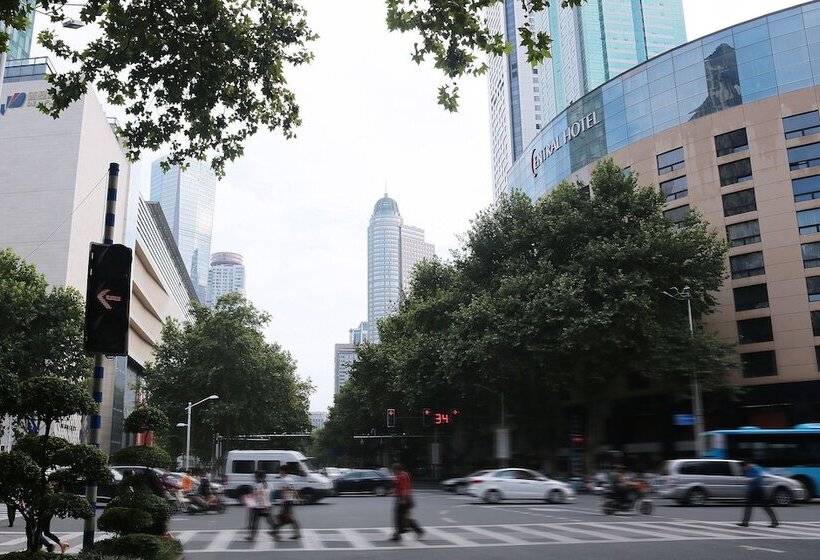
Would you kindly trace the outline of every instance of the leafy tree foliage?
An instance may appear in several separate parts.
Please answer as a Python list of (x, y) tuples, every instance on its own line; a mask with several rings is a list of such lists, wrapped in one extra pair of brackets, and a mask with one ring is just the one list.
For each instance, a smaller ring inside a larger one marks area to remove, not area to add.
[[(104, 454), (92, 446), (70, 444), (65, 440), (51, 435), (54, 423), (73, 416), (92, 414), (97, 409), (84, 382), (91, 366), (82, 352), (83, 307), (79, 293), (69, 288), (48, 288), (45, 278), (34, 269), (7, 249), (0, 252), (0, 416), (9, 415), (14, 419), (17, 441), (11, 451), (0, 453), (0, 502), (13, 504), (26, 522), (27, 549), (34, 552), (39, 548), (43, 527), (43, 520), (53, 516), (83, 518), (91, 514), (89, 503), (69, 491), (88, 482), (102, 482), (110, 476)], [(32, 434), (22, 435), (20, 426), (32, 429)]]
[(169, 421), (167, 416), (161, 409), (143, 404), (133, 410), (124, 421), (124, 431), (136, 434), (146, 432), (165, 433), (169, 427)]
[[(229, 294), (220, 299), (213, 310), (196, 304), (192, 309), (193, 320), (183, 324), (170, 320), (163, 328), (162, 342), (157, 351), (155, 360), (147, 369), (145, 377), (149, 403), (163, 412), (174, 422), (185, 419), (185, 408), (188, 402), (195, 402), (213, 393), (220, 398), (194, 409), (195, 428), (192, 432), (192, 454), (209, 458), (216, 433), (225, 436), (253, 433), (271, 433), (291, 431), (309, 431), (308, 398), (313, 386), (297, 377), (295, 360), (277, 344), (266, 342), (262, 330), (270, 319), (269, 315), (258, 310), (240, 294)], [(184, 449), (184, 433), (169, 435), (170, 448), (180, 453)]]
[[(499, 402), (503, 392), (510, 417), (527, 448), (546, 455), (558, 432), (568, 403), (587, 407), (590, 448), (600, 439), (608, 403), (630, 393), (630, 381), (642, 378), (664, 393), (683, 389), (695, 372), (707, 387), (718, 387), (732, 364), (731, 349), (700, 327), (694, 337), (689, 337), (685, 308), (662, 294), (673, 286), (690, 286), (697, 321), (715, 308), (714, 293), (722, 284), (726, 246), (695, 212), (678, 226), (663, 217), (664, 200), (655, 187), (639, 187), (636, 180), (607, 159), (595, 169), (589, 185), (564, 183), (536, 202), (517, 192), (478, 215), (453, 263), (428, 262), (417, 268), (412, 290), (397, 313), (379, 323), (381, 344), (361, 347), (349, 381), (337, 399), (321, 436), (323, 446), (353, 453), (351, 435), (369, 431), (368, 423), (382, 428), (385, 407), (403, 407), (417, 415), (421, 407), (462, 408), (464, 426), (486, 450), (487, 433), (476, 428), (500, 421)], [(361, 413), (360, 402), (374, 403), (371, 417)]]
[(129, 446), (121, 449), (116, 452), (111, 456), (110, 461), (112, 465), (126, 465), (155, 467), (165, 469), (172, 468), (176, 463), (169, 453), (160, 447), (152, 446)]

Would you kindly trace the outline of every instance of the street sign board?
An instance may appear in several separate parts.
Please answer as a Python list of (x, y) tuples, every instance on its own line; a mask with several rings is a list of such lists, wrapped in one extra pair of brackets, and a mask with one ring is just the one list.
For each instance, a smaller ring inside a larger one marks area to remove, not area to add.
[(90, 243), (87, 285), (84, 346), (87, 353), (100, 353), (112, 356), (125, 356), (128, 352), (129, 311), (130, 305), (132, 250), (126, 245)]
[(674, 424), (677, 426), (693, 426), (695, 423), (694, 415), (690, 414), (674, 414)]

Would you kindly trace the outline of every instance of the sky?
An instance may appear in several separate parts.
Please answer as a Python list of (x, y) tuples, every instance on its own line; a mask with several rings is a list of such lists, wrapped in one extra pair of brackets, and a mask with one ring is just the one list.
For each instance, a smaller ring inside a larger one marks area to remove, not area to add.
[[(313, 45), (315, 62), (290, 72), (289, 79), (300, 103), (303, 122), (295, 139), (285, 140), (276, 132), (261, 132), (249, 141), (243, 158), (229, 166), (225, 179), (218, 184), (212, 251), (237, 251), (245, 257), (248, 299), (273, 316), (266, 335), (294, 355), (300, 376), (311, 379), (316, 389), (311, 398), (311, 410), (323, 410), (333, 403), (334, 344), (348, 341), (348, 330), (366, 318), (367, 226), (374, 203), (386, 192), (396, 200), (405, 223), (423, 228), (441, 258), (447, 258), (477, 212), (491, 203), (491, 186), (488, 111), (485, 78), (466, 79), (461, 82), (461, 109), (452, 115), (436, 103), (436, 91), (442, 80), (429, 66), (418, 66), (410, 60), (413, 37), (386, 31), (384, 0), (304, 0), (311, 28), (321, 36)], [(683, 0), (689, 40), (760, 15), (800, 3), (794, 0)], [(133, 185), (149, 195), (150, 161), (159, 154), (147, 154), (134, 168)], [(72, 42), (80, 41), (94, 31), (74, 31)], [(47, 54), (42, 49), (34, 48), (33, 55)]]

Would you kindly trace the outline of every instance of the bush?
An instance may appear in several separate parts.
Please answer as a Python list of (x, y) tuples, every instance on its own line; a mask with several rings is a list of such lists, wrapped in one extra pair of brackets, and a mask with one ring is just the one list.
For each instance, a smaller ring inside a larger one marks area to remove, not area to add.
[(112, 455), (109, 462), (113, 465), (128, 465), (154, 467), (166, 469), (170, 468), (174, 465), (174, 461), (170, 454), (163, 449), (158, 447), (136, 446), (132, 446), (123, 448)]
[(150, 516), (151, 522), (148, 526), (143, 528), (141, 532), (157, 535), (164, 535), (167, 531), (171, 515), (170, 508), (162, 498), (148, 492), (142, 491), (126, 491), (115, 497), (111, 501), (107, 509), (111, 508), (140, 510)]
[(110, 556), (125, 555), (143, 560), (176, 560), (182, 553), (182, 546), (178, 541), (171, 539), (166, 539), (153, 535), (139, 534), (116, 537), (97, 542), (94, 547), (95, 552)]
[(140, 509), (121, 507), (114, 507), (108, 506), (99, 519), (97, 525), (100, 530), (114, 533), (121, 535), (146, 532), (147, 529), (154, 525), (154, 520), (149, 512)]

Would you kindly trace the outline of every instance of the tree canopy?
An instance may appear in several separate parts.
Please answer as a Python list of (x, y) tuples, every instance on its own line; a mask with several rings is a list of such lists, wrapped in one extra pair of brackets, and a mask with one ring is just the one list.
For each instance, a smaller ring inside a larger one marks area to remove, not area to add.
[[(243, 155), (246, 140), (260, 129), (279, 130), (290, 138), (301, 123), (299, 105), (287, 82), (288, 71), (313, 59), (309, 44), (317, 38), (307, 24), (307, 14), (299, 0), (211, 0), (207, 2), (165, 1), (160, 6), (152, 0), (86, 0), (80, 4), (66, 0), (10, 0), (0, 4), (0, 24), (23, 31), (33, 9), (57, 22), (78, 18), (83, 24), (100, 28), (97, 36), (81, 48), (75, 48), (59, 34), (49, 30), (39, 33), (38, 41), (57, 56), (71, 63), (71, 70), (49, 76), (51, 102), (41, 104), (39, 108), (55, 118), (92, 88), (100, 90), (109, 104), (121, 108), (125, 115), (119, 134), (132, 161), (145, 150), (169, 149), (166, 165), (209, 159), (218, 176), (224, 173), (225, 164)], [(429, 59), (447, 80), (438, 90), (438, 102), (450, 112), (458, 109), (458, 78), (483, 74), (487, 69), (485, 58), (510, 53), (513, 47), (499, 30), (492, 28), (484, 15), (498, 0), (386, 0), (386, 21), (389, 29), (416, 36), (411, 59), (420, 64)], [(536, 29), (527, 18), (518, 31), (529, 62), (534, 65), (550, 56), (550, 36)], [(528, 16), (549, 6), (549, 0), (516, 0)], [(9, 31), (0, 31), (0, 53), (8, 49)], [(584, 0), (561, 0), (561, 7), (580, 5)]]
[[(266, 342), (262, 330), (270, 320), (269, 315), (258, 310), (240, 294), (230, 294), (220, 298), (213, 310), (195, 303), (192, 309), (192, 321), (180, 323), (169, 319), (164, 326), (161, 343), (157, 349), (154, 361), (146, 368), (145, 383), (149, 404), (161, 411), (174, 423), (185, 420), (187, 402), (196, 402), (215, 393), (219, 398), (193, 409), (192, 454), (210, 458), (215, 435), (229, 436), (256, 433), (298, 432), (309, 431), (308, 398), (313, 386), (297, 377), (295, 360), (277, 344)], [(169, 435), (170, 448), (176, 452), (184, 452), (184, 430), (177, 430)]]
[[(639, 186), (636, 179), (607, 159), (596, 167), (589, 184), (564, 183), (535, 203), (517, 191), (478, 215), (453, 263), (429, 262), (417, 267), (412, 289), (395, 314), (379, 322), (380, 344), (361, 347), (348, 382), (338, 396), (322, 435), (328, 447), (344, 449), (353, 444), (352, 433), (366, 433), (373, 425), (384, 431), (384, 407), (395, 407), (418, 412), (421, 407), (461, 408), (465, 415), (495, 423), (501, 394), (505, 394), (509, 418), (519, 420), (516, 431), (536, 449), (548, 438), (544, 426), (555, 426), (560, 412), (572, 402), (591, 407), (628, 394), (635, 379), (642, 379), (660, 391), (684, 388), (693, 372), (709, 387), (720, 386), (732, 362), (732, 350), (700, 326), (690, 338), (685, 305), (662, 294), (674, 286), (690, 286), (696, 321), (715, 309), (714, 293), (722, 285), (726, 245), (697, 213), (692, 213), (677, 225), (663, 217), (664, 199), (655, 186)], [(374, 402), (372, 414), (358, 412), (360, 402)], [(592, 417), (606, 418), (605, 409)]]

